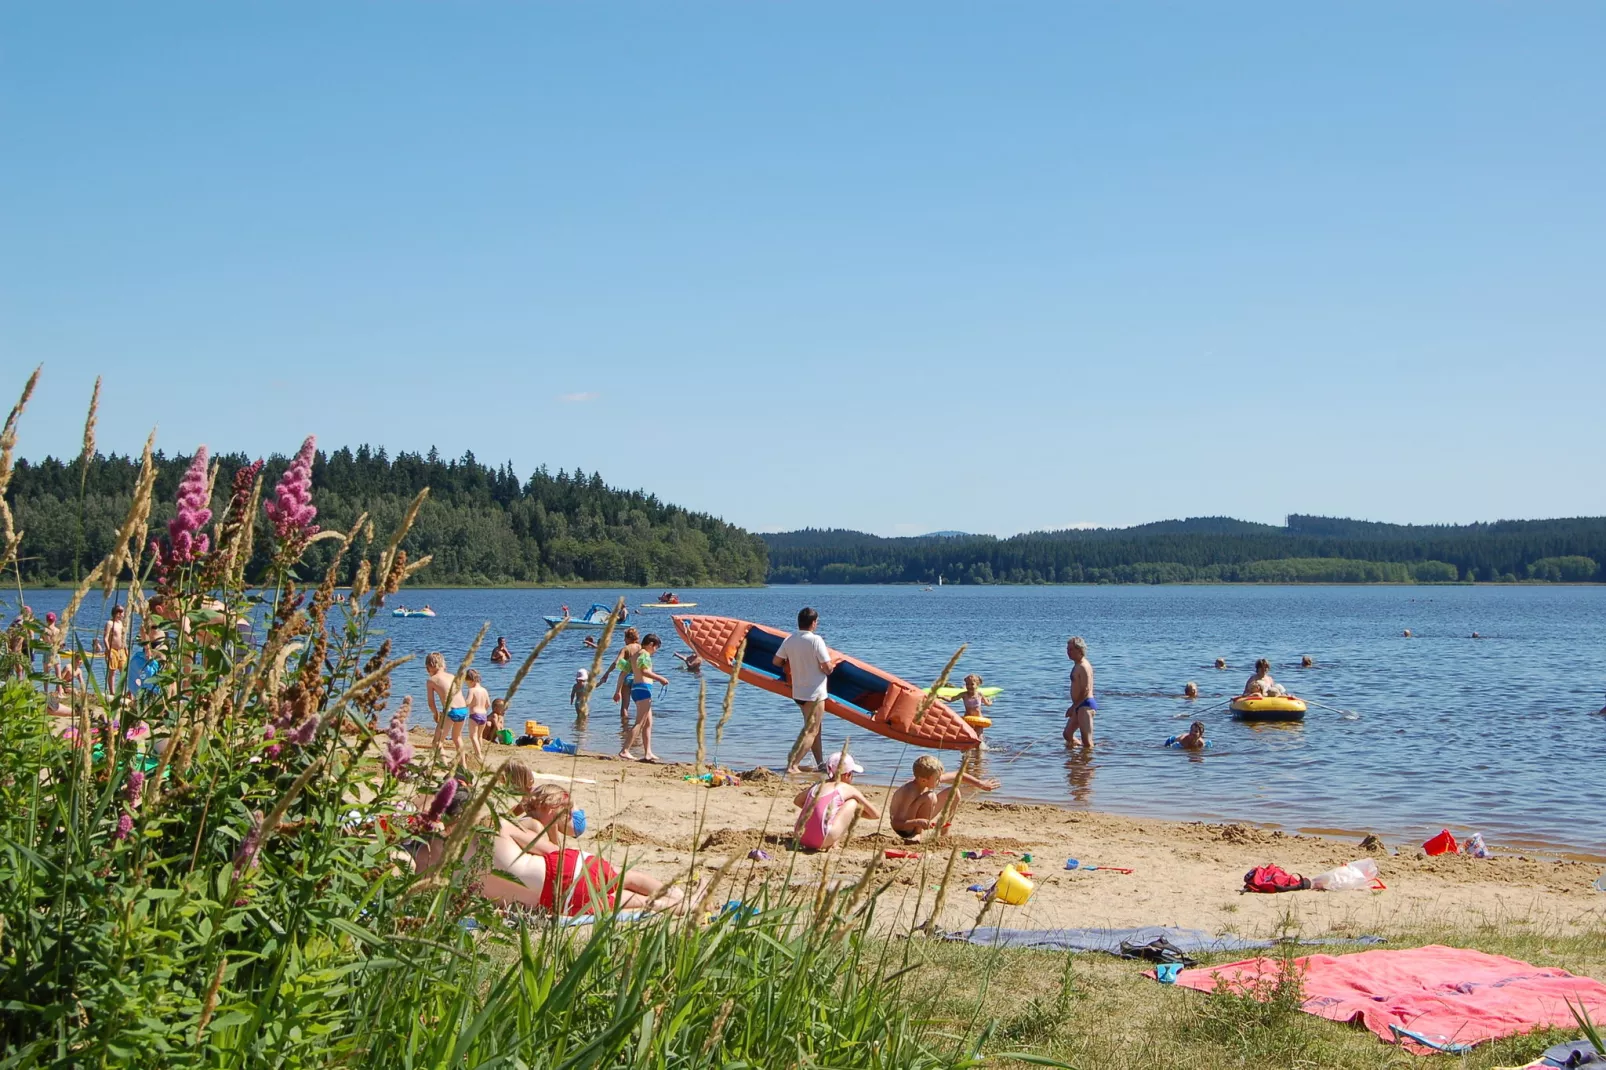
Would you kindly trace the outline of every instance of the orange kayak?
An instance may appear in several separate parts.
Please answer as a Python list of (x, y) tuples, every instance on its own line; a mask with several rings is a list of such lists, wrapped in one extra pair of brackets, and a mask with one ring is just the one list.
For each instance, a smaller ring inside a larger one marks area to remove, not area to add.
[[(917, 725), (916, 714), (925, 691), (894, 675), (833, 650), (830, 657), (842, 660), (828, 679), (826, 711), (877, 734), (916, 746), (961, 751), (978, 745), (980, 735), (946, 704), (935, 700)], [(733, 618), (692, 615), (671, 617), (682, 639), (708, 663), (728, 674), (742, 639), (748, 640), (739, 674), (740, 680), (790, 699), (790, 685), (772, 659), (789, 632)]]

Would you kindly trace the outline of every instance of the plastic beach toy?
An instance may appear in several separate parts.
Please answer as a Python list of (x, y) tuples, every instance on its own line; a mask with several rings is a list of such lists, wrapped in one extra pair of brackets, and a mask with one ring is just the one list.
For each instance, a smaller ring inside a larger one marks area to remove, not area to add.
[(1064, 867), (1067, 870), (1077, 870), (1080, 864), (1078, 859), (1074, 858), (1068, 858)]
[(1033, 882), (1022, 876), (1012, 863), (1004, 867), (996, 883), (996, 899), (1010, 905), (1024, 905), (1030, 898), (1035, 888)]
[(1424, 843), (1423, 848), (1427, 855), (1434, 856), (1449, 853), (1460, 853), (1458, 844), (1455, 837), (1446, 829)]

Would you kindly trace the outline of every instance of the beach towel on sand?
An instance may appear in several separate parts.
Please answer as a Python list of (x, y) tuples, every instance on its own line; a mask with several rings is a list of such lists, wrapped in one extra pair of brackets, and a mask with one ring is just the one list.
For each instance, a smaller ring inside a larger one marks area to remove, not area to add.
[[(1147, 926), (1134, 928), (1079, 928), (1027, 929), (988, 927), (945, 933), (945, 939), (987, 946), (1001, 946), (1072, 952), (1104, 952), (1119, 956), (1123, 944), (1147, 944), (1163, 938), (1184, 953), (1220, 953), (1265, 949), (1276, 945), (1272, 940), (1246, 938), (1229, 934), (1210, 935), (1202, 930), (1160, 926)], [(1325, 939), (1299, 941), (1306, 944), (1376, 944), (1384, 941), (1378, 936), (1363, 936), (1355, 938), (1330, 937)]]
[[(1339, 956), (1313, 955), (1293, 960), (1303, 973), (1304, 1011), (1339, 1022), (1361, 1021), (1373, 1034), (1420, 1054), (1526, 1032), (1547, 1026), (1571, 1028), (1576, 1024), (1566, 1002), (1582, 1003), (1596, 1021), (1606, 1020), (1606, 984), (1555, 968), (1544, 968), (1509, 958), (1440, 945), (1404, 950), (1375, 950)], [(1275, 979), (1281, 963), (1263, 958), (1183, 971), (1175, 984), (1206, 992), (1213, 991), (1219, 981), (1237, 988), (1253, 986), (1259, 978)], [(1399, 1034), (1402, 1029), (1429, 1043)]]

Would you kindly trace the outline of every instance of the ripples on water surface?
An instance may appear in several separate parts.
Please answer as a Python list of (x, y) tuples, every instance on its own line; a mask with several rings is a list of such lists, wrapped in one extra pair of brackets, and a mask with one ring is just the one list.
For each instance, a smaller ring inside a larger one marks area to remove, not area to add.
[[(910, 587), (843, 586), (681, 591), (698, 613), (734, 616), (789, 628), (803, 603), (821, 611), (820, 632), (832, 646), (921, 684), (929, 683), (960, 643), (971, 644), (956, 673), (977, 672), (1006, 691), (994, 702), (986, 772), (1005, 781), (999, 796), (1136, 814), (1256, 821), (1294, 829), (1373, 831), (1417, 844), (1442, 827), (1482, 830), (1493, 843), (1606, 853), (1606, 801), (1598, 791), (1606, 718), (1597, 715), (1606, 687), (1606, 587), (949, 587), (929, 592)], [(576, 612), (624, 593), (639, 625), (666, 638), (658, 666), (673, 682), (656, 706), (655, 748), (665, 759), (689, 759), (694, 750), (695, 678), (665, 668), (683, 648), (665, 611), (633, 608), (656, 597), (654, 591), (408, 590), (406, 604), (433, 606), (437, 618), (381, 621), (400, 652), (444, 651), (454, 667), (483, 620), (493, 624), (478, 664), (495, 696), (564, 601)], [(577, 728), (566, 702), (575, 669), (591, 664), (579, 630), (562, 635), (536, 665), (509, 720), (536, 718), (591, 750), (618, 749), (617, 719), (600, 693), (588, 727)], [(731, 767), (780, 766), (799, 722), (792, 703), (744, 685), (718, 758)], [(1294, 693), (1353, 715), (1312, 707), (1303, 725), (1243, 725), (1205, 707), (1242, 687), (1258, 655), (1272, 660), (1274, 676)], [(1060, 740), (1069, 667), (1063, 644), (1073, 632), (1087, 638), (1099, 685), (1096, 749), (1090, 757)], [(851, 732), (853, 750), (877, 783), (906, 774), (917, 752), (827, 716), (827, 746)], [(1198, 714), (1215, 744), (1201, 758), (1161, 747)], [(410, 691), (423, 711), (421, 663), (403, 670), (395, 698)], [(485, 659), (496, 634), (507, 636), (515, 663), (496, 667)], [(40, 591), (30, 598), (40, 615), (67, 597)], [(710, 673), (710, 705), (716, 717), (723, 677)], [(1177, 697), (1190, 678), (1201, 686), (1196, 704)], [(1314, 669), (1298, 668), (1303, 653), (1316, 659)], [(1211, 666), (1219, 655), (1232, 667), (1220, 673)]]

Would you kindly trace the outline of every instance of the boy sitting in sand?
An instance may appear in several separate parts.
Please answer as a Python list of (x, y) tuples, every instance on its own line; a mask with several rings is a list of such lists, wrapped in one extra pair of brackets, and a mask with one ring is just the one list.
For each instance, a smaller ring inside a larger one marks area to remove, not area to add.
[(997, 780), (983, 780), (967, 774), (947, 773), (942, 762), (933, 755), (921, 755), (913, 764), (913, 779), (896, 789), (888, 802), (890, 826), (906, 842), (916, 842), (938, 825), (952, 795), (957, 794), (962, 801), (962, 787), (967, 786), (990, 792), (1000, 786)]
[(794, 838), (802, 849), (810, 851), (828, 850), (842, 840), (857, 813), (871, 820), (879, 819), (880, 813), (851, 782), (852, 775), (865, 769), (851, 757), (838, 752), (829, 756), (825, 763), (826, 780), (803, 790), (794, 799), (794, 805), (801, 809), (794, 825)]

